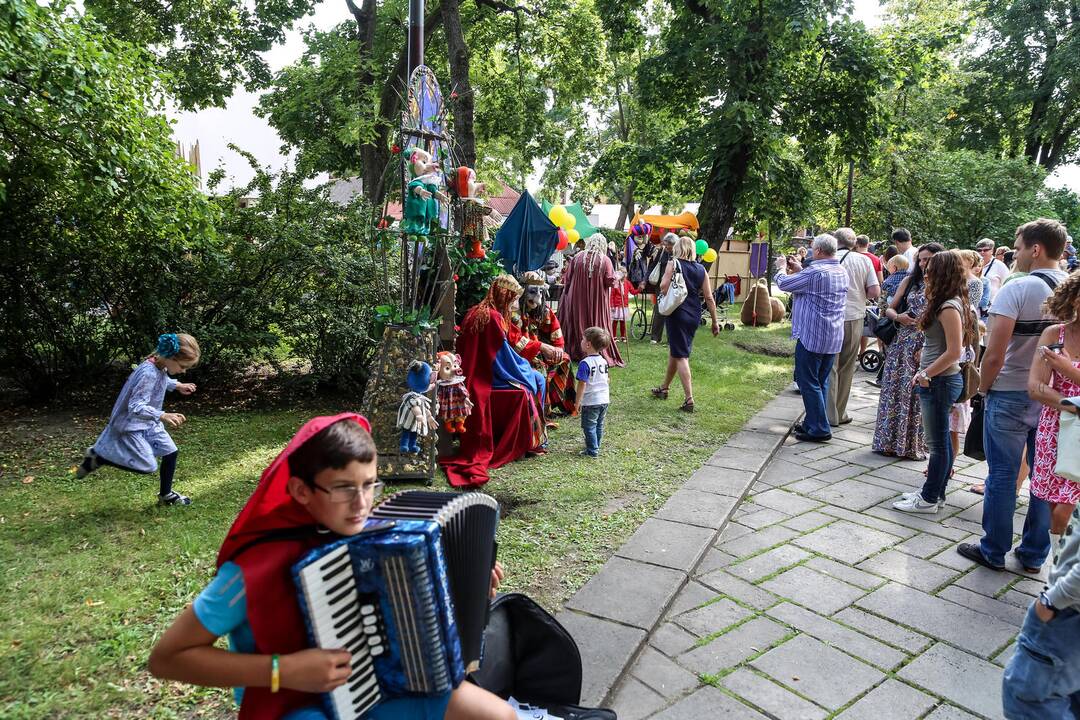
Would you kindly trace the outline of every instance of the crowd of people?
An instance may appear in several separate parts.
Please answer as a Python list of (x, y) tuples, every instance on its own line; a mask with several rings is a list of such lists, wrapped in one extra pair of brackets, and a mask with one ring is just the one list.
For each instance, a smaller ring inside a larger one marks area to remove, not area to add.
[[(1053, 564), (1045, 590), (1031, 608), (1005, 674), (1004, 701), (1007, 718), (1066, 717), (1070, 702), (1075, 713), (1080, 691), (1080, 557), (1080, 478), (1060, 476), (1062, 461), (1077, 457), (1080, 447), (1058, 445), (1062, 415), (1077, 413), (1080, 405), (1080, 272), (1076, 272), (1076, 251), (1062, 223), (1041, 218), (1018, 227), (1011, 248), (983, 238), (973, 250), (946, 249), (936, 242), (915, 246), (907, 229), (896, 229), (879, 259), (874, 258), (848, 227), (815, 237), (806, 264), (799, 255), (778, 259), (775, 285), (793, 295), (793, 336), (796, 340), (795, 375), (806, 417), (794, 430), (798, 441), (826, 443), (849, 418), (844, 414), (851, 381), (852, 354), (857, 352), (868, 303), (880, 302), (880, 319), (873, 330), (886, 346), (881, 377), (868, 382), (881, 388), (871, 450), (885, 456), (928, 461), (922, 488), (902, 495), (891, 505), (898, 511), (926, 515), (941, 513), (963, 435), (974, 414), (981, 416), (981, 435), (967, 436), (965, 442), (980, 446), (988, 467), (985, 482), (968, 489), (983, 494), (981, 540), (957, 546), (958, 554), (993, 571), (1003, 571), (1010, 551), (1022, 572), (1037, 575), (1048, 560)], [(1019, 543), (1013, 544), (1017, 498), (1027, 478), (1031, 478), (1026, 515)], [(882, 263), (882, 279), (875, 277), (876, 259)]]

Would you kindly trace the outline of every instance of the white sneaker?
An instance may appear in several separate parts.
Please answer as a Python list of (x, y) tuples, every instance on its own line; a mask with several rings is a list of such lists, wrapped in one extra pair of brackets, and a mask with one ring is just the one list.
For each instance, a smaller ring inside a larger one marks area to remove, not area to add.
[[(917, 498), (921, 500), (921, 491), (915, 491), (913, 492), (903, 493), (901, 497), (905, 500), (908, 500), (912, 498)], [(944, 499), (938, 501), (937, 506), (939, 510), (944, 508), (945, 504), (946, 504)]]
[(901, 500), (893, 503), (892, 507), (897, 510), (905, 512), (925, 514), (936, 514), (940, 507), (938, 503), (928, 503), (924, 501), (919, 493), (904, 494)]

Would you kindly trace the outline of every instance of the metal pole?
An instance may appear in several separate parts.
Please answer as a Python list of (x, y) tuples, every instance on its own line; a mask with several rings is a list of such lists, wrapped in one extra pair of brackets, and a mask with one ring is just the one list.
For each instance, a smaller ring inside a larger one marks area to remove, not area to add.
[(411, 76), (416, 67), (424, 64), (424, 22), (425, 4), (424, 0), (410, 0), (409, 7), (408, 46), (408, 69), (407, 78)]
[(852, 159), (851, 161), (849, 161), (846, 203), (845, 222), (845, 227), (851, 227), (851, 216), (852, 210), (853, 188), (854, 164)]

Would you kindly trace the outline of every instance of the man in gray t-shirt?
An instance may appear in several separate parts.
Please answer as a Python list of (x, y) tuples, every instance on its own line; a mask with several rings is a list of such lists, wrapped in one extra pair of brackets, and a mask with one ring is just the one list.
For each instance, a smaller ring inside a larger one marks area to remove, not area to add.
[[(982, 361), (979, 393), (985, 395), (984, 424), (984, 448), (989, 469), (985, 485), (982, 523), (984, 535), (978, 544), (961, 544), (957, 551), (965, 557), (995, 570), (1004, 570), (1006, 553), (1012, 548), (1013, 518), (1016, 507), (1015, 483), (1026, 447), (1029, 465), (1033, 460), (1035, 436), (1041, 405), (1027, 394), (1028, 376), (1040, 335), (1052, 321), (1044, 316), (1043, 305), (1054, 289), (1067, 276), (1057, 268), (1066, 240), (1065, 227), (1055, 220), (1040, 219), (1017, 228), (1015, 246), (1016, 270), (1031, 274), (1010, 281), (1002, 287), (991, 307), (989, 341)], [(1050, 511), (1047, 502), (1031, 496), (1021, 542), (1014, 554), (1026, 572), (1037, 573), (1050, 549)]]

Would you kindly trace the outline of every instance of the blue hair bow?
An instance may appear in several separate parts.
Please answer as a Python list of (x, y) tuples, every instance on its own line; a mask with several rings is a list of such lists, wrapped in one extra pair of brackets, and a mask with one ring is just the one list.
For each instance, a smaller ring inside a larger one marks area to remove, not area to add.
[(180, 342), (177, 334), (173, 333), (167, 333), (159, 336), (156, 349), (156, 353), (161, 357), (166, 358), (171, 358), (180, 352)]

